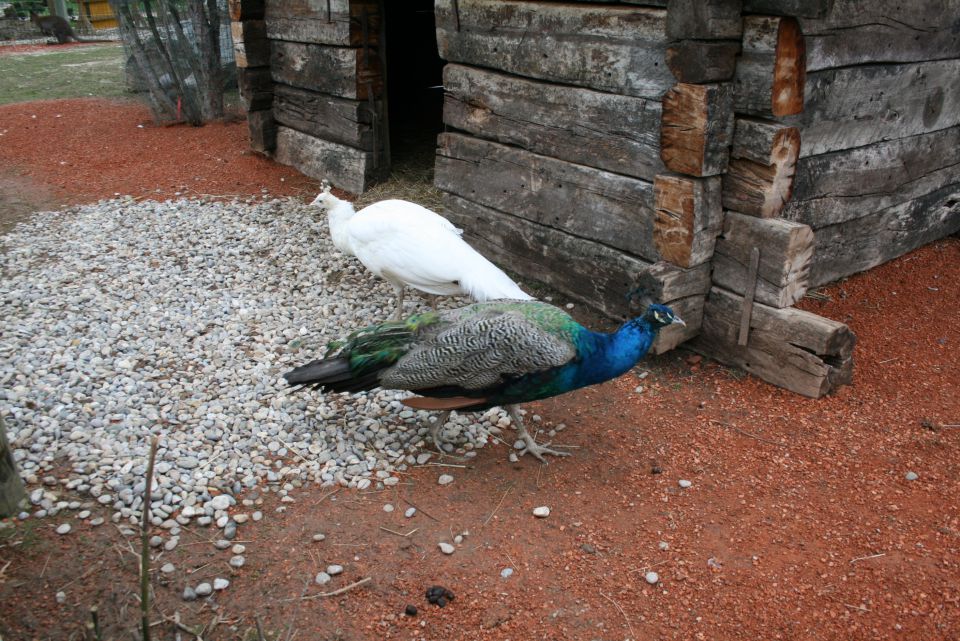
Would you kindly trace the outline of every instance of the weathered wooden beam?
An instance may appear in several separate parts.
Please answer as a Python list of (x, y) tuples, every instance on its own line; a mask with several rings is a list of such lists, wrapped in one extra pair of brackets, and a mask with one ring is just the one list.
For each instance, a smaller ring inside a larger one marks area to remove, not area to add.
[(572, 162), (650, 180), (664, 169), (659, 152), (661, 106), (659, 102), (641, 98), (604, 93), (582, 88), (551, 84), (455, 64), (445, 66), (443, 82), (445, 90), (444, 123), (452, 127), (507, 144), (519, 146), (537, 153)]
[(231, 21), (258, 20), (262, 20), (264, 16), (265, 6), (265, 0), (228, 0), (228, 9)]
[(743, 0), (743, 9), (745, 13), (767, 14), (783, 16), (816, 18), (828, 15), (834, 6), (835, 0)]
[(694, 39), (709, 40), (740, 39), (742, 33), (741, 0), (668, 0), (667, 5), (666, 33), (669, 39)]
[(270, 154), (276, 149), (277, 137), (277, 125), (271, 109), (249, 112), (247, 115), (248, 129), (250, 138), (250, 146), (252, 150), (259, 153)]
[(819, 228), (860, 218), (919, 197), (960, 181), (960, 125), (944, 130), (891, 140), (800, 159), (794, 184), (794, 197), (782, 212), (783, 217)]
[(810, 274), (810, 286), (819, 286), (884, 263), (932, 241), (957, 232), (960, 228), (960, 181), (930, 193), (853, 220), (816, 229), (816, 247)]
[(846, 325), (795, 308), (777, 309), (755, 302), (751, 316), (748, 345), (737, 345), (742, 297), (715, 286), (707, 297), (700, 335), (687, 345), (694, 350), (728, 365), (739, 367), (768, 382), (808, 397), (819, 398), (852, 381), (854, 335)]
[(783, 123), (799, 128), (803, 141), (801, 157), (817, 155), (837, 150), (854, 148), (877, 142), (945, 129), (960, 124), (960, 55), (957, 59), (907, 64), (879, 64), (821, 71), (809, 75), (806, 90), (806, 108), (801, 115), (783, 119)]
[(270, 108), (273, 100), (274, 85), (269, 67), (262, 67), (258, 68), (237, 68), (239, 93), (245, 111), (259, 111)]
[(793, 193), (794, 176), (801, 145), (799, 130), (772, 122), (739, 117), (736, 122), (730, 161), (727, 172), (723, 177), (723, 207), (740, 212), (766, 218), (778, 216)]
[(459, 134), (446, 133), (439, 136), (435, 172), (435, 185), (440, 189), (469, 199), (482, 205), (585, 239), (596, 241), (650, 261), (658, 259), (653, 240), (653, 210), (652, 183), (536, 154), (520, 149)]
[(270, 43), (266, 35), (265, 24), (263, 20), (231, 21), (231, 31), (237, 68), (259, 67), (268, 65), (270, 61)]
[(717, 239), (712, 262), (714, 283), (743, 296), (751, 288), (749, 282), (749, 269), (751, 250), (756, 247), (761, 249), (754, 299), (777, 308), (787, 307), (800, 300), (808, 288), (811, 263), (814, 252), (815, 235), (808, 226), (779, 219), (763, 219), (727, 211), (724, 218), (723, 232)]
[(743, 46), (734, 77), (734, 108), (737, 113), (767, 117), (777, 117), (800, 113), (804, 108), (804, 90), (806, 78), (805, 47), (804, 38), (796, 19), (786, 17), (746, 16), (744, 20)]
[(371, 97), (379, 98), (383, 89), (379, 55), (365, 55), (361, 48), (349, 48), (289, 42), (274, 40), (271, 44), (271, 58), (270, 67), (273, 79), (279, 83), (329, 94), (343, 98), (366, 100)]
[(698, 84), (727, 81), (733, 78), (741, 45), (739, 41), (706, 41), (684, 40), (669, 45), (666, 52), (666, 62), (671, 72), (678, 82)]
[(800, 19), (800, 24), (807, 43), (807, 72), (830, 68), (876, 63), (902, 63), (954, 58), (960, 56), (960, 31), (957, 27), (957, 17), (960, 13), (960, 4), (955, 0), (931, 0), (920, 3), (911, 3), (898, 0), (837, 0), (831, 11), (820, 16)]
[(271, 0), (266, 7), (265, 16), (267, 32), (270, 39), (348, 47), (364, 46), (364, 35), (367, 46), (378, 45), (381, 19), (378, 0), (299, 0)]
[(344, 145), (320, 139), (284, 126), (278, 126), (275, 157), (278, 162), (292, 166), (306, 175), (320, 180), (327, 179), (335, 186), (355, 194), (363, 193), (378, 178), (374, 166), (374, 154)]
[(700, 85), (681, 83), (672, 88), (664, 95), (661, 131), (661, 157), (667, 168), (673, 171), (701, 177), (720, 174), (726, 170), (729, 154), (729, 148), (734, 126), (731, 85), (727, 84)]
[(276, 120), (280, 123), (305, 133), (367, 151), (373, 151), (374, 140), (372, 123), (373, 119), (368, 102), (340, 98), (277, 83), (274, 88), (274, 97), (273, 110)]
[[(576, 237), (548, 226), (501, 212), (449, 193), (443, 193), (444, 215), (465, 232), (465, 236), (476, 249), (496, 262), (525, 277), (540, 281), (590, 306), (611, 317), (621, 319), (638, 315), (641, 311), (636, 306), (638, 288), (649, 298), (669, 304), (673, 301), (692, 296), (703, 296), (709, 287), (709, 265), (705, 264), (686, 270), (664, 263), (649, 263), (603, 244)], [(688, 321), (687, 331), (692, 335), (698, 328)]]
[(654, 184), (655, 216), (654, 227), (654, 241), (658, 252), (663, 259), (682, 267), (690, 267), (710, 260), (713, 254), (716, 237), (721, 232), (723, 217), (719, 178), (697, 178), (680, 175), (663, 174), (656, 177)]
[(666, 11), (658, 8), (507, 0), (436, 0), (435, 9), (439, 53), (444, 60), (498, 69), (531, 78), (592, 88), (612, 93), (658, 99), (675, 81), (663, 62), (668, 41), (665, 34)]

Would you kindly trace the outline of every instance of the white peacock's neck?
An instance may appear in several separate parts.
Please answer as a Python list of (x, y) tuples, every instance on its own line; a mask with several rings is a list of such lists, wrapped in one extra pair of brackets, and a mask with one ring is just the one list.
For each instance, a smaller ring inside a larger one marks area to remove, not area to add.
[(347, 201), (341, 201), (334, 204), (327, 212), (331, 238), (335, 246), (341, 251), (352, 255), (353, 251), (350, 245), (348, 234), (346, 230), (346, 225), (355, 213), (355, 211), (351, 203)]

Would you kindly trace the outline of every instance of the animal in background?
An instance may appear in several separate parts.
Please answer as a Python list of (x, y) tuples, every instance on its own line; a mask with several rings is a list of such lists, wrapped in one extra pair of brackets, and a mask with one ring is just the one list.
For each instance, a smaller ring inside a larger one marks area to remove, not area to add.
[(55, 37), (59, 44), (63, 44), (68, 43), (71, 39), (76, 42), (111, 42), (111, 40), (103, 39), (83, 39), (78, 37), (67, 20), (61, 16), (55, 15), (50, 15), (40, 16), (34, 12), (30, 12), (30, 19), (41, 31), (45, 35)]
[[(311, 204), (326, 212), (331, 236), (334, 244), (340, 251), (356, 257), (373, 273), (391, 283), (397, 292), (396, 320), (403, 318), (404, 287), (411, 286), (434, 297), (438, 295), (467, 295), (479, 302), (501, 299), (532, 300), (510, 277), (466, 243), (461, 237), (462, 231), (441, 216), (415, 203), (402, 200), (383, 200), (356, 211), (351, 203), (333, 195), (327, 182)], [(435, 309), (435, 297), (430, 301)]]
[(568, 455), (536, 443), (526, 430), (515, 406), (520, 403), (551, 397), (616, 378), (629, 370), (646, 355), (660, 328), (683, 321), (664, 305), (651, 304), (641, 316), (628, 321), (611, 334), (587, 330), (561, 309), (539, 301), (497, 301), (469, 305), (457, 309), (413, 315), (405, 320), (384, 322), (353, 332), (344, 341), (332, 345), (324, 357), (283, 374), (288, 384), (336, 392), (359, 392), (378, 388), (406, 390), (419, 394), (401, 401), (409, 407), (445, 412), (429, 427), (435, 445), (440, 449), (439, 434), (451, 411), (478, 411), (499, 405), (507, 409), (528, 452), (543, 462), (543, 454)]

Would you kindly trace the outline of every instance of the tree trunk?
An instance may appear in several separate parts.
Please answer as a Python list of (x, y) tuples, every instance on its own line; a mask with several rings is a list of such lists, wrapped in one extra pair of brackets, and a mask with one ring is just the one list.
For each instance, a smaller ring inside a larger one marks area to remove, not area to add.
[(0, 419), (0, 519), (14, 515), (20, 510), (20, 504), (26, 497), (24, 486), (15, 464), (11, 450), (6, 437), (6, 431), (2, 416)]

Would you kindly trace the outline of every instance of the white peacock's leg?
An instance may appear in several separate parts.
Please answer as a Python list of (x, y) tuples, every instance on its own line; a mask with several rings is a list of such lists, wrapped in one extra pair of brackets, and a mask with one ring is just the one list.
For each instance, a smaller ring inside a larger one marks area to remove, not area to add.
[(526, 449), (524, 453), (528, 452), (543, 463), (547, 462), (543, 457), (544, 453), (560, 457), (567, 456), (571, 453), (554, 450), (547, 447), (548, 443), (544, 445), (537, 444), (533, 438), (527, 431), (524, 425), (516, 405), (509, 405), (505, 407), (513, 422), (519, 438), (526, 444)]
[(397, 291), (397, 305), (395, 319), (399, 320), (403, 319), (403, 312), (404, 292), (405, 290), (403, 286), (398, 286), (400, 287), (396, 287)]

